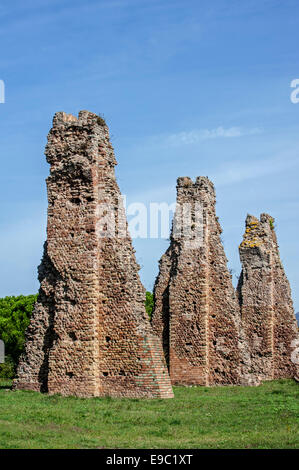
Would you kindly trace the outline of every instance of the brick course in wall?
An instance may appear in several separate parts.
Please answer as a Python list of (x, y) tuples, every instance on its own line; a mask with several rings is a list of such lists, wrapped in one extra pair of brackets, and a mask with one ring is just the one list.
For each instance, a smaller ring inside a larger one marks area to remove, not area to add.
[(261, 214), (260, 219), (250, 215), (247, 216), (245, 234), (239, 248), (242, 270), (238, 286), (238, 294), (241, 308), (242, 320), (251, 358), (251, 372), (258, 380), (267, 380), (283, 378), (291, 378), (298, 374), (298, 365), (294, 364), (299, 359), (295, 349), (299, 346), (298, 332), (291, 295), (290, 286), (281, 263), (274, 225), (274, 218), (267, 214)]
[[(46, 148), (46, 155), (50, 168), (50, 175), (47, 180), (48, 200), (48, 216), (47, 235), (42, 262), (39, 268), (40, 292), (26, 335), (25, 352), (21, 358), (13, 388), (85, 397), (98, 396), (161, 398), (172, 398), (173, 394), (160, 340), (153, 332), (145, 310), (145, 291), (139, 279), (138, 266), (127, 227), (123, 207), (119, 204), (120, 193), (115, 177), (114, 168), (116, 161), (110, 141), (108, 128), (103, 120), (89, 111), (81, 111), (78, 118), (61, 112), (55, 115)], [(116, 221), (115, 231), (110, 223), (112, 219)]]
[[(155, 304), (152, 322), (154, 330), (161, 339), (173, 384), (200, 385), (254, 384), (249, 372), (250, 360), (241, 327), (239, 306), (230, 274), (227, 267), (227, 261), (220, 236), (222, 231), (215, 210), (215, 193), (213, 184), (207, 177), (198, 177), (194, 184), (190, 178), (182, 177), (177, 180), (177, 207), (169, 247), (160, 260), (160, 270), (155, 284), (154, 295)], [(179, 225), (178, 220), (182, 215), (187, 204), (191, 209), (191, 232), (176, 232)], [(195, 221), (198, 208), (202, 208), (201, 221)], [(201, 224), (203, 232), (197, 231), (197, 223)]]

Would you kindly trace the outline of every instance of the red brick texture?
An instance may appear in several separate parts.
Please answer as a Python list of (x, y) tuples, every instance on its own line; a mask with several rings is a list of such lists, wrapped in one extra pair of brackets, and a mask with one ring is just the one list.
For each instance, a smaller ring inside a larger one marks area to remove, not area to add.
[[(177, 180), (177, 208), (174, 220), (175, 225), (183, 213), (185, 204), (190, 205), (192, 214), (191, 227), (191, 234), (176, 233), (173, 225), (170, 246), (160, 261), (160, 271), (155, 284), (154, 293), (155, 304), (152, 322), (154, 330), (161, 339), (173, 384), (202, 385), (251, 384), (252, 380), (249, 373), (249, 359), (244, 342), (244, 336), (241, 330), (239, 307), (220, 236), (222, 231), (215, 212), (215, 191), (212, 183), (206, 177), (198, 177), (194, 184), (190, 178), (184, 177)], [(202, 208), (201, 233), (196, 228), (196, 206)]]
[(296, 349), (299, 345), (297, 326), (291, 296), (291, 290), (280, 259), (278, 244), (274, 228), (274, 220), (269, 214), (262, 214), (260, 220), (249, 215), (246, 220), (246, 228), (243, 240), (239, 248), (242, 265), (242, 270), (238, 286), (238, 291), (244, 328), (251, 358), (251, 372), (258, 380), (267, 380), (294, 377), (298, 371)]
[[(93, 113), (81, 111), (78, 118), (64, 113), (56, 113), (46, 149), (47, 160), (50, 165), (50, 175), (47, 180), (49, 206), (48, 211), (47, 241), (45, 245), (43, 259), (39, 269), (40, 292), (26, 336), (25, 352), (20, 360), (14, 388), (25, 389), (85, 397), (98, 396), (161, 398), (171, 398), (173, 394), (160, 340), (153, 332), (145, 310), (145, 291), (139, 279), (138, 267), (127, 228), (123, 207), (119, 208), (120, 192), (115, 178), (114, 167), (116, 162), (106, 123)], [(117, 222), (115, 230), (109, 226), (112, 219)], [(106, 216), (107, 223), (102, 223)]]

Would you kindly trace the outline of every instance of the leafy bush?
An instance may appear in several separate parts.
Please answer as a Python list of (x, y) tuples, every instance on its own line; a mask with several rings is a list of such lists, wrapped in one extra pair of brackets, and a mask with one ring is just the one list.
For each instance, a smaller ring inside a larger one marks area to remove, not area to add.
[(25, 331), (29, 323), (33, 308), (37, 298), (37, 295), (31, 295), (25, 296), (21, 295), (16, 297), (13, 296), (0, 299), (0, 338), (5, 342), (5, 353), (7, 357), (7, 363), (0, 365), (0, 373), (3, 378), (4, 372), (11, 376), (11, 368), (15, 369), (18, 362), (19, 357), (23, 350), (25, 337)]
[(1, 364), (0, 365), (0, 378), (13, 379), (15, 375), (15, 365), (11, 357), (10, 356), (6, 356), (5, 359), (5, 363)]
[(153, 295), (151, 292), (147, 291), (146, 294), (145, 306), (147, 314), (148, 314), (150, 320), (151, 320), (153, 308), (154, 304)]
[(275, 219), (271, 218), (270, 217), (269, 222), (271, 230), (274, 230), (275, 226), (274, 224), (274, 220)]

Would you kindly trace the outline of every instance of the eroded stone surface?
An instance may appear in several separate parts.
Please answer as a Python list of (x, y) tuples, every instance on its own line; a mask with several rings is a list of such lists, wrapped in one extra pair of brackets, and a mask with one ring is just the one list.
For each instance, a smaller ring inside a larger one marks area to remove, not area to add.
[(245, 234), (239, 248), (242, 270), (238, 286), (238, 292), (242, 316), (242, 321), (251, 358), (251, 370), (253, 375), (261, 380), (267, 380), (294, 377), (298, 371), (296, 364), (299, 359), (297, 352), (299, 345), (296, 321), (292, 302), (290, 286), (284, 271), (280, 258), (278, 245), (274, 227), (274, 220), (269, 214), (261, 214), (260, 220), (251, 215), (247, 215)]
[[(139, 266), (136, 261), (124, 214), (123, 207), (119, 208), (120, 192), (115, 178), (114, 167), (116, 162), (107, 127), (101, 118), (87, 111), (81, 111), (78, 118), (64, 113), (56, 113), (46, 149), (47, 160), (50, 165), (50, 175), (47, 180), (49, 206), (48, 211), (47, 241), (44, 248), (44, 255), (39, 270), (40, 292), (26, 336), (25, 352), (20, 361), (14, 387), (18, 389), (25, 389), (85, 397), (94, 396), (158, 397), (169, 398), (173, 395), (160, 341), (153, 333), (145, 311), (145, 292), (138, 275)], [(118, 222), (114, 234), (110, 224), (110, 214)], [(102, 225), (106, 214), (108, 223)]]
[[(241, 329), (239, 305), (227, 266), (227, 262), (220, 236), (222, 231), (215, 212), (215, 193), (213, 185), (207, 177), (198, 177), (194, 184), (190, 178), (183, 177), (177, 180), (177, 208), (174, 220), (170, 246), (160, 261), (160, 269), (154, 290), (155, 305), (152, 323), (154, 329), (163, 341), (163, 346), (173, 384), (202, 385), (253, 384), (249, 371), (250, 359)], [(183, 232), (177, 236), (177, 217), (182, 215), (184, 206), (189, 204), (191, 208), (191, 235)], [(202, 208), (202, 220), (196, 221), (196, 216), (199, 212), (196, 204)], [(198, 230), (198, 221), (202, 227), (202, 234)]]

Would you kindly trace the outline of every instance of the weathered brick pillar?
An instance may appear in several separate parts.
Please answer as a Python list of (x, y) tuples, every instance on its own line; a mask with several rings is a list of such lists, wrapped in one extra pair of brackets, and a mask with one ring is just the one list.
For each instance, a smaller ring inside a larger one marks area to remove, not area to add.
[(269, 214), (262, 214), (259, 220), (251, 215), (247, 216), (245, 234), (239, 248), (242, 270), (238, 285), (238, 292), (242, 316), (242, 322), (248, 343), (251, 357), (251, 364), (252, 374), (261, 380), (267, 380), (292, 377), (296, 376), (296, 363), (299, 359), (296, 353), (296, 349), (299, 345), (296, 321), (291, 296), (290, 286), (284, 271), (280, 258), (276, 235), (274, 228), (274, 220)]
[(114, 168), (116, 161), (110, 141), (108, 128), (103, 120), (89, 111), (81, 111), (78, 118), (61, 112), (55, 115), (46, 150), (47, 161), (51, 164), (50, 175), (47, 181), (49, 206), (48, 211), (47, 241), (45, 245), (43, 260), (39, 268), (40, 292), (26, 336), (25, 352), (20, 361), (14, 387), (18, 389), (26, 389), (86, 397), (92, 396), (141, 397), (169, 398), (173, 395), (160, 340), (154, 335), (145, 310), (145, 291), (139, 279), (137, 264), (127, 226), (119, 189), (115, 177)]
[(190, 178), (184, 177), (177, 180), (177, 207), (170, 239), (170, 246), (160, 261), (160, 270), (154, 288), (155, 304), (152, 323), (154, 329), (162, 340), (171, 379), (173, 384), (193, 384), (204, 385), (252, 383), (248, 372), (248, 356), (240, 328), (240, 313), (220, 235), (222, 231), (215, 212), (215, 193), (213, 185), (207, 177), (198, 177), (194, 184)]

